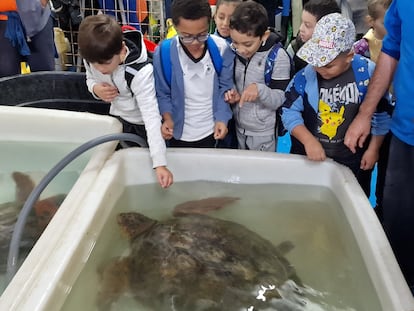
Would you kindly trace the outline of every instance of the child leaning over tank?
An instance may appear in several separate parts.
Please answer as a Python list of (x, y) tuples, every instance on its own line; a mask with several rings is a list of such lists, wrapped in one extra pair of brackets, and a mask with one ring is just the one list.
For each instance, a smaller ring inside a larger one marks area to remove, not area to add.
[(307, 66), (296, 74), (288, 86), (286, 93), (286, 101), (282, 108), (282, 120), (285, 127), (290, 133), (292, 138), (291, 153), (306, 155), (308, 159), (315, 161), (323, 161), (328, 157), (350, 168), (359, 181), (358, 175), (360, 168), (364, 170), (372, 168), (378, 158), (378, 151), (386, 134), (389, 130), (390, 118), (389, 112), (390, 98), (388, 92), (383, 96), (373, 117), (372, 138), (367, 149), (361, 148), (354, 154), (344, 143), (344, 137), (348, 127), (358, 112), (359, 107), (367, 91), (367, 87), (376, 64), (366, 58), (354, 54), (352, 49), (355, 38), (355, 28), (352, 21), (337, 13), (333, 13), (322, 17), (318, 22), (311, 38), (302, 47), (298, 52), (298, 56), (308, 62)]
[[(83, 58), (86, 71), (86, 82), (89, 90), (95, 97), (111, 104), (109, 113), (119, 119), (123, 125), (123, 131), (135, 134), (147, 140), (148, 145), (159, 184), (164, 188), (169, 187), (173, 182), (173, 176), (166, 166), (166, 146), (161, 134), (161, 118), (158, 107), (155, 91), (152, 65), (147, 60), (147, 54), (143, 40), (139, 46), (124, 38), (120, 25), (111, 16), (103, 15), (88, 16), (82, 22), (79, 29), (78, 41), (80, 53)], [(125, 75), (126, 67), (138, 63), (143, 64), (133, 78), (129, 87)]]

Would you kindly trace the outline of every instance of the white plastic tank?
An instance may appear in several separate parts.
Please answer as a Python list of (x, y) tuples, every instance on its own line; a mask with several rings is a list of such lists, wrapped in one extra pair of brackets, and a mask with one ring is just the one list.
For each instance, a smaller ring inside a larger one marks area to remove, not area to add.
[[(0, 224), (4, 224), (3, 220), (3, 208), (8, 208), (16, 199), (16, 185), (12, 178), (13, 172), (18, 172), (28, 176), (36, 184), (66, 155), (80, 145), (94, 138), (109, 134), (122, 132), (122, 126), (118, 120), (109, 116), (99, 115), (90, 113), (48, 109), (19, 107), (15, 106), (0, 106), (0, 185), (2, 190), (0, 194)], [(98, 146), (81, 155), (61, 171), (42, 193), (40, 199), (51, 197), (62, 194), (66, 195), (75, 184), (78, 189), (75, 196), (67, 195), (67, 199), (76, 205), (87, 192), (88, 187), (92, 184), (107, 158), (114, 152), (117, 142), (113, 141)], [(7, 245), (11, 237), (1, 231), (1, 265), (4, 270), (8, 250)], [(5, 270), (0, 275), (0, 294), (3, 290), (5, 285)], [(63, 201), (57, 212), (67, 207)], [(0, 230), (8, 230), (8, 222), (6, 226), (0, 226)], [(13, 216), (8, 213), (7, 217)], [(18, 214), (13, 217), (17, 219)]]
[[(158, 186), (148, 151), (139, 147), (115, 152), (100, 172), (94, 172), (95, 180), (84, 196), (85, 186), (80, 184), (72, 188), (69, 198), (64, 202), (71, 206), (56, 215), (0, 299), (0, 310), (7, 310), (90, 310), (96, 310), (96, 293), (99, 289), (98, 266), (111, 258), (102, 249), (116, 250), (123, 243), (112, 240), (118, 235), (115, 217), (118, 212), (124, 210), (135, 210), (151, 217), (168, 217), (173, 206), (185, 201), (217, 196), (239, 196), (238, 203), (212, 215), (239, 222), (276, 243), (289, 238), (296, 246), (287, 256), (299, 275), (313, 290), (305, 310), (325, 310), (307, 308), (313, 306), (327, 306), (322, 299), (331, 299), (331, 310), (364, 310), (407, 311), (414, 310), (414, 300), (406, 284), (379, 222), (368, 201), (353, 175), (348, 169), (329, 160), (318, 163), (307, 161), (305, 157), (263, 152), (202, 149), (168, 149), (168, 165), (174, 174), (175, 184), (164, 190)], [(116, 302), (114, 309), (121, 310), (122, 302)]]

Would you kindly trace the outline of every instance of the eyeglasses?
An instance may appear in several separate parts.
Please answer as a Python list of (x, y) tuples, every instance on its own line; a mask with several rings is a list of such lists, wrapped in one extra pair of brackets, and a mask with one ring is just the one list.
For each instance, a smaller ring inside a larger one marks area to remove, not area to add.
[(201, 43), (206, 42), (209, 36), (208, 32), (203, 34), (193, 35), (188, 35), (182, 36), (184, 35), (179, 35), (179, 39), (185, 44), (189, 44), (193, 43), (194, 40), (196, 40)]
[(237, 52), (237, 47), (236, 46), (232, 41), (230, 44), (230, 47), (233, 52)]

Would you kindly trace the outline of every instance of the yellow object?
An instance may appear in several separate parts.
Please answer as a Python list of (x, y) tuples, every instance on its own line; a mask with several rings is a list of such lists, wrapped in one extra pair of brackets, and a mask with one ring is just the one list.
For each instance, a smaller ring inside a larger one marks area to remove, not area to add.
[(30, 67), (26, 62), (22, 62), (20, 63), (21, 67), (21, 74), (27, 74), (31, 72)]
[(168, 39), (173, 37), (178, 34), (174, 26), (171, 18), (166, 19), (167, 31), (166, 38)]
[(58, 54), (59, 66), (59, 70), (65, 70), (67, 69), (68, 59), (67, 54), (70, 50), (70, 44), (67, 38), (66, 38), (62, 29), (58, 27), (54, 27), (54, 40), (56, 48)]

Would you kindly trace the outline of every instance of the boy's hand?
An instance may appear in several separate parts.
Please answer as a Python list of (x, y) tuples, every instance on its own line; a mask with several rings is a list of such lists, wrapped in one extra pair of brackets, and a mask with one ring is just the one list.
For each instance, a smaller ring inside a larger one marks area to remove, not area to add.
[(308, 159), (314, 161), (323, 161), (326, 159), (326, 155), (324, 150), (320, 142), (315, 139), (311, 139), (305, 144), (304, 145), (306, 154)]
[(160, 166), (155, 168), (156, 173), (158, 181), (162, 188), (167, 188), (173, 184), (173, 176), (171, 172), (169, 171), (167, 167), (163, 166)]
[(232, 104), (238, 103), (240, 100), (240, 94), (234, 89), (232, 89), (225, 92), (224, 97), (224, 99), (227, 103)]
[(215, 123), (214, 134), (214, 139), (224, 139), (224, 138), (227, 134), (228, 133), (228, 129), (225, 123), (223, 122), (217, 122)]
[(118, 89), (114, 86), (107, 83), (98, 83), (94, 85), (93, 90), (94, 94), (101, 99), (106, 102), (112, 102), (119, 94)]
[(243, 91), (239, 101), (239, 106), (242, 107), (245, 102), (253, 102), (257, 100), (259, 93), (258, 94), (258, 89), (256, 83), (252, 83), (243, 90), (245, 91)]
[(364, 153), (361, 160), (360, 168), (363, 170), (367, 170), (372, 169), (377, 161), (378, 161), (379, 155), (377, 151), (368, 148)]
[(165, 118), (164, 116), (164, 122), (162, 123), (161, 130), (162, 135), (165, 140), (168, 140), (172, 138), (173, 137), (173, 133), (174, 123), (171, 117)]

